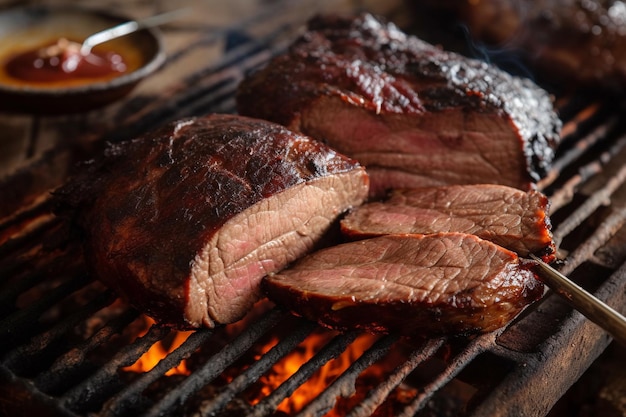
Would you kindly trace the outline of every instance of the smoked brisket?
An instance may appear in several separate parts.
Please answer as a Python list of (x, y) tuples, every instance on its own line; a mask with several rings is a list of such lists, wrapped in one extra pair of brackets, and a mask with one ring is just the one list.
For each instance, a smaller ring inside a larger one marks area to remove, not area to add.
[(342, 212), (363, 202), (368, 193), (368, 177), (361, 165), (316, 141), (269, 122), (231, 115), (212, 115), (207, 117), (180, 120), (135, 140), (111, 145), (103, 158), (99, 159), (57, 193), (61, 212), (74, 214), (77, 223), (84, 234), (86, 259), (93, 273), (138, 308), (160, 322), (181, 328), (212, 327), (216, 323), (228, 323), (240, 319), (261, 296), (260, 281), (268, 273), (276, 272), (314, 248)]
[(553, 108), (551, 96), (528, 79), (514, 77), (488, 64), (446, 51), (404, 33), (393, 24), (384, 22), (368, 13), (354, 17), (318, 16), (309, 21), (308, 31), (295, 41), (287, 51), (271, 60), (266, 67), (248, 76), (240, 85), (237, 98), (238, 111), (242, 114), (274, 121), (324, 141), (332, 147), (362, 163), (370, 175), (372, 196), (382, 196), (387, 188), (408, 188), (452, 184), (497, 183), (525, 190), (531, 189), (550, 167), (559, 138), (561, 123)]

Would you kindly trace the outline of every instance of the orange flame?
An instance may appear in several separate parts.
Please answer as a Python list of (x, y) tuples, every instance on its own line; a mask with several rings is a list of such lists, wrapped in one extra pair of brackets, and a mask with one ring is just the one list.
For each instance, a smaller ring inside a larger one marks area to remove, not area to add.
[[(127, 367), (122, 368), (123, 371), (140, 373), (147, 372), (154, 368), (160, 361), (186, 341), (193, 331), (178, 331), (169, 336), (172, 338), (170, 343), (160, 341), (156, 343), (133, 364)], [(184, 359), (179, 365), (167, 371), (165, 375), (188, 375), (191, 373), (186, 364)], [(145, 335), (150, 327), (156, 322), (146, 316), (146, 328), (136, 336), (139, 337)]]
[[(309, 402), (316, 397), (337, 377), (342, 373), (376, 340), (376, 336), (364, 334), (356, 339), (342, 354), (335, 359), (330, 361), (323, 366), (288, 398), (279, 405), (278, 410), (290, 415), (297, 413)], [(334, 334), (330, 332), (312, 333), (301, 345), (300, 345), (275, 365), (268, 374), (263, 376), (259, 381), (262, 385), (257, 398), (252, 400), (253, 405), (269, 394), (292, 375), (306, 362), (314, 356), (321, 347), (325, 345)]]
[[(364, 352), (377, 340), (379, 336), (363, 333), (355, 339), (341, 355), (325, 364), (291, 395), (279, 404), (277, 411), (289, 415), (294, 415), (301, 411), (307, 404), (318, 396)], [(322, 329), (318, 329), (287, 355), (275, 364), (270, 371), (259, 379), (247, 397), (251, 405), (255, 405), (268, 395), (295, 373), (338, 333)], [(160, 361), (186, 341), (193, 331), (175, 331), (163, 341), (157, 342), (132, 365), (121, 369), (126, 372), (141, 373), (147, 372), (154, 368)], [(258, 360), (279, 342), (280, 336), (274, 335), (265, 342), (257, 346), (253, 357)], [(389, 370), (382, 366), (370, 366), (362, 376), (373, 379), (380, 379)], [(190, 375), (191, 371), (184, 359), (179, 365), (167, 371), (166, 375)], [(144, 336), (155, 321), (145, 317), (145, 326), (138, 332), (137, 337)], [(239, 330), (242, 325), (238, 324), (225, 326), (224, 331), (231, 336)], [(337, 417), (340, 412), (332, 409), (326, 417)], [(227, 383), (234, 377), (225, 373), (224, 378)]]

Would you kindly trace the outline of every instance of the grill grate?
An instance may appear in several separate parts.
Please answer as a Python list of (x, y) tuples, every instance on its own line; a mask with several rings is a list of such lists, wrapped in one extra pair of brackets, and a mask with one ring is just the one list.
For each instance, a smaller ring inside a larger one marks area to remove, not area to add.
[[(55, 188), (69, 173), (70, 163), (94, 152), (105, 141), (122, 141), (171, 119), (211, 112), (234, 112), (234, 90), (244, 74), (262, 64), (289, 41), (301, 26), (303, 16), (277, 13), (285, 3), (278, 1), (276, 7), (226, 30), (214, 32), (198, 42), (204, 44), (227, 40), (228, 51), (219, 62), (198, 70), (177, 87), (147, 105), (131, 101), (121, 107), (118, 131), (98, 133), (87, 149), (60, 145), (27, 169), (16, 173), (0, 184), (0, 194), (15, 197), (0, 203), (0, 376), (0, 412), (5, 415), (102, 416), (109, 417), (179, 415), (204, 416), (248, 415), (259, 416), (281, 415), (275, 409), (324, 366), (342, 354), (363, 335), (356, 332), (340, 334), (321, 329), (313, 323), (293, 317), (278, 308), (264, 305), (239, 324), (192, 332), (186, 340), (149, 371), (139, 375), (125, 370), (157, 343), (166, 343), (175, 331), (152, 324), (144, 335), (137, 337), (146, 319), (88, 276), (78, 245), (67, 226), (50, 214), (49, 190)], [(550, 292), (505, 329), (472, 339), (405, 340), (392, 335), (379, 337), (296, 415), (323, 415), (334, 408), (338, 415), (356, 416), (383, 415), (384, 409), (401, 416), (444, 414), (475, 416), (542, 416), (610, 343), (609, 337)], [(620, 106), (583, 96), (559, 98), (559, 111), (564, 121), (564, 141), (553, 170), (539, 186), (551, 198), (556, 239), (561, 243), (561, 271), (591, 290), (599, 298), (623, 312), (626, 305), (626, 256), (624, 252), (626, 205), (624, 192), (626, 131), (619, 121)], [(319, 333), (330, 339), (288, 379), (257, 401), (248, 401), (248, 395), (277, 362)], [(384, 376), (364, 388), (358, 383), (366, 371), (385, 362)], [(251, 26), (273, 19), (272, 30), (261, 36), (247, 36)], [(166, 372), (185, 360), (192, 368), (190, 376), (165, 376)], [(258, 353), (258, 346), (273, 338), (279, 340), (265, 353)], [(170, 55), (170, 60), (180, 59), (184, 53)], [(396, 398), (403, 388), (408, 398)], [(348, 404), (341, 397), (359, 398)]]

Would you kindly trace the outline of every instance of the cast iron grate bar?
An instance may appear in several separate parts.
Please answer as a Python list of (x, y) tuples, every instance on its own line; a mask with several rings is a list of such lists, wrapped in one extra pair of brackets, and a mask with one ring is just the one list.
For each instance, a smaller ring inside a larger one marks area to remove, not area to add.
[(210, 339), (213, 335), (213, 330), (196, 330), (179, 347), (164, 358), (151, 370), (143, 374), (118, 394), (106, 402), (101, 415), (103, 417), (111, 417), (127, 415), (136, 415), (140, 410), (135, 408), (140, 405), (137, 400), (148, 386), (164, 375), (169, 370), (179, 365), (182, 360), (190, 357), (193, 352)]
[[(26, 412), (31, 413), (31, 406), (43, 413), (57, 417), (79, 417), (78, 415), (63, 407), (56, 398), (47, 395), (33, 388), (31, 380), (17, 377), (9, 370), (0, 363), (0, 382), (3, 384), (9, 384), (12, 393), (18, 392), (23, 393), (28, 393), (27, 397), (14, 397), (10, 398), (4, 397), (2, 407), (0, 411), (3, 411), (11, 406), (15, 407), (15, 401), (20, 403), (16, 404), (26, 411), (21, 415), (26, 415)], [(28, 414), (29, 416), (34, 414)]]
[(10, 255), (13, 255), (17, 251), (39, 244), (44, 235), (49, 235), (53, 229), (57, 228), (63, 223), (61, 219), (54, 217), (50, 217), (48, 221), (40, 223), (26, 233), (18, 236), (12, 237), (0, 246), (0, 258), (6, 258)]
[(88, 354), (108, 341), (115, 335), (120, 333), (139, 317), (139, 312), (133, 309), (128, 309), (119, 316), (111, 320), (97, 331), (90, 337), (82, 343), (78, 343), (71, 350), (60, 356), (54, 361), (47, 371), (40, 373), (34, 380), (36, 387), (40, 390), (47, 393), (59, 395), (70, 386), (78, 381), (83, 379), (96, 370), (96, 365), (86, 361)]
[[(603, 171), (606, 165), (622, 151), (626, 145), (626, 139), (623, 134), (619, 139), (592, 161), (580, 166), (577, 173), (568, 178), (560, 188), (552, 193), (550, 197), (551, 201), (551, 208), (553, 212), (563, 207), (571, 202), (576, 192), (581, 185)], [(545, 191), (549, 194), (549, 189)]]
[[(582, 137), (583, 138), (576, 139), (576, 146), (571, 148), (556, 160), (553, 162), (553, 170), (557, 172), (563, 172), (566, 166), (581, 158), (591, 147), (599, 144), (611, 135), (608, 134), (615, 130), (619, 125), (620, 121), (618, 115), (612, 115), (600, 123), (594, 123), (594, 129)], [(568, 137), (564, 137), (562, 141), (567, 142)], [(592, 114), (590, 117), (591, 118), (598, 114)], [(605, 115), (602, 112), (600, 116)]]
[(46, 354), (46, 349), (65, 335), (80, 322), (87, 319), (99, 310), (112, 303), (116, 298), (112, 291), (107, 291), (100, 294), (93, 300), (86, 304), (84, 308), (75, 312), (64, 319), (56, 323), (49, 329), (36, 335), (26, 344), (17, 347), (3, 357), (2, 362), (18, 375), (27, 372), (27, 368), (33, 367), (38, 362), (38, 358)]
[(382, 337), (378, 340), (356, 360), (320, 394), (297, 414), (297, 417), (302, 417), (314, 415), (323, 415), (334, 407), (336, 400), (339, 396), (348, 396), (354, 393), (355, 389), (356, 380), (362, 372), (388, 353), (391, 347), (400, 337), (391, 335)]
[(404, 363), (400, 365), (383, 381), (374, 389), (369, 392), (367, 397), (351, 410), (346, 417), (366, 417), (372, 415), (379, 406), (387, 399), (391, 392), (401, 384), (411, 372), (413, 372), (418, 366), (431, 357), (444, 345), (445, 339), (441, 338), (439, 339), (432, 339), (428, 341), (420, 348), (413, 351)]
[(554, 106), (560, 118), (565, 122), (563, 132), (564, 135), (568, 135), (577, 130), (579, 125), (584, 124), (591, 114), (597, 113), (600, 104), (593, 98), (588, 97), (582, 94), (570, 94), (556, 97), (554, 104)]
[(126, 346), (118, 352), (113, 359), (108, 362), (87, 379), (66, 392), (60, 400), (65, 407), (79, 414), (85, 413), (92, 409), (98, 408), (109, 396), (123, 388), (123, 384), (119, 379), (117, 373), (120, 368), (131, 365), (155, 343), (169, 333), (171, 329), (161, 326), (153, 325), (144, 336), (138, 338), (132, 343)]
[(610, 113), (601, 105), (597, 103), (593, 103), (582, 109), (574, 116), (572, 120), (565, 121), (561, 132), (562, 142), (557, 152), (556, 158), (551, 165), (550, 171), (545, 178), (541, 179), (538, 186), (543, 189), (547, 189), (555, 183), (559, 177), (563, 174), (567, 167), (572, 165), (579, 160), (595, 145), (605, 140), (608, 133), (614, 131), (618, 126), (619, 118), (615, 115)]
[[(622, 186), (626, 180), (626, 164), (602, 187), (596, 191), (565, 220), (558, 227), (553, 234), (554, 240), (558, 247), (563, 239), (593, 214), (600, 206), (605, 205), (610, 201), (611, 195), (616, 192), (618, 188)], [(622, 147), (626, 142), (626, 136), (619, 146)]]
[(264, 335), (287, 315), (283, 312), (276, 309), (267, 313), (259, 320), (250, 324), (246, 328), (237, 338), (227, 345), (200, 368), (196, 370), (189, 376), (177, 387), (171, 390), (157, 403), (143, 415), (156, 417), (166, 415), (181, 405), (204, 386), (221, 374), (224, 370), (249, 349)]
[(52, 209), (52, 200), (49, 194), (46, 194), (45, 198), (39, 199), (36, 203), (29, 207), (4, 219), (0, 219), (0, 243), (3, 247), (12, 230), (16, 230), (23, 231), (28, 223), (35, 221), (37, 219), (49, 217)]
[[(75, 276), (84, 270), (84, 266), (77, 257), (75, 253), (58, 253), (54, 256), (40, 260), (36, 263), (34, 268), (24, 270), (18, 274), (6, 274), (0, 273), (0, 276), (11, 277), (12, 281), (5, 286), (0, 293), (0, 315), (7, 316), (17, 309), (15, 305), (18, 297), (26, 291), (47, 280), (51, 277), (66, 276)], [(29, 265), (33, 266), (34, 262), (30, 261)]]
[(55, 227), (48, 228), (44, 235), (37, 239), (34, 234), (27, 232), (26, 235), (33, 238), (30, 242), (26, 240), (26, 236), (23, 235), (18, 239), (23, 243), (20, 248), (13, 248), (10, 254), (0, 257), (0, 276), (2, 280), (6, 282), (12, 277), (18, 274), (33, 270), (34, 267), (38, 268), (43, 264), (51, 261), (57, 258), (61, 254), (58, 252), (69, 252), (79, 246), (74, 242), (69, 242), (62, 222), (57, 222)]
[(623, 226), (626, 221), (626, 207), (621, 207), (610, 214), (599, 226), (590, 237), (579, 245), (567, 258), (560, 272), (565, 275), (569, 275), (579, 266), (584, 262), (590, 260), (596, 251), (609, 241), (609, 240)]
[(282, 401), (289, 396), (300, 386), (309, 379), (319, 368), (345, 351), (349, 344), (355, 340), (360, 332), (352, 331), (346, 333), (340, 334), (335, 337), (322, 348), (318, 353), (305, 363), (292, 375), (271, 393), (256, 405), (252, 413), (249, 414), (250, 417), (261, 417), (266, 416), (274, 412)]
[(29, 308), (19, 310), (5, 318), (0, 323), (0, 350), (5, 350), (11, 344), (27, 338), (38, 328), (37, 323), (38, 319), (45, 311), (54, 306), (74, 292), (82, 288), (91, 282), (91, 278), (87, 276), (82, 275), (78, 277), (60, 285), (42, 296), (42, 298), (30, 305)]
[[(3, 247), (13, 238), (17, 235), (23, 235), (32, 231), (34, 227), (43, 223), (58, 221), (52, 213), (51, 205), (51, 200), (47, 200), (41, 200), (35, 205), (30, 208), (26, 211), (19, 214), (12, 218), (8, 218), (3, 224), (0, 224), (0, 242)], [(3, 249), (3, 251), (8, 250), (9, 249)]]
[(310, 334), (317, 326), (313, 323), (305, 320), (301, 320), (293, 331), (283, 338), (264, 355), (253, 363), (249, 368), (236, 377), (217, 395), (213, 398), (202, 403), (194, 417), (208, 417), (216, 414), (226, 407), (229, 402), (255, 382), (266, 372), (272, 368), (280, 359), (290, 352)]
[(495, 333), (488, 333), (479, 336), (468, 344), (467, 347), (454, 357), (450, 361), (446, 367), (440, 374), (433, 378), (431, 382), (424, 387), (416, 397), (402, 412), (398, 417), (412, 417), (425, 406), (426, 402), (442, 387), (449, 382), (476, 357), (480, 354), (484, 352), (490, 347), (494, 345)]
[(563, 98), (564, 101), (555, 103), (554, 107), (562, 122), (562, 127), (560, 132), (561, 140), (561, 144), (566, 145), (563, 149), (557, 149), (557, 154), (562, 154), (569, 150), (572, 145), (582, 136), (611, 115), (611, 107), (599, 100), (589, 99), (579, 95)]

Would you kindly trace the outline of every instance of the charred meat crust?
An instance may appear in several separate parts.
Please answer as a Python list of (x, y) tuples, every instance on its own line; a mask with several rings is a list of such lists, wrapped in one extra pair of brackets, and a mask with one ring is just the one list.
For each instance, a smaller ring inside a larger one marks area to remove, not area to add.
[[(185, 311), (198, 295), (189, 293), (192, 284), (190, 276), (195, 258), (229, 220), (253, 206), (323, 178), (355, 174), (341, 179), (353, 183), (345, 200), (357, 205), (366, 197), (368, 180), (364, 170), (354, 161), (305, 136), (293, 133), (278, 124), (232, 115), (211, 115), (206, 117), (180, 120), (137, 139), (110, 146), (103, 157), (92, 162), (84, 171), (56, 193), (59, 214), (72, 215), (84, 234), (86, 256), (94, 274), (127, 298), (133, 304), (162, 323), (183, 327), (213, 326), (212, 319), (220, 323), (220, 317), (199, 319), (188, 317)], [(252, 277), (251, 287), (257, 290), (235, 294), (243, 300), (231, 316), (240, 318), (258, 297), (258, 283), (264, 274)], [(331, 206), (319, 212), (330, 219), (339, 215), (346, 207)], [(208, 301), (237, 305), (233, 299), (220, 299)], [(291, 260), (304, 254), (295, 251), (287, 256)], [(225, 242), (236, 247), (239, 242)], [(302, 225), (304, 235), (309, 231)], [(302, 204), (320, 204), (306, 201)], [(308, 236), (312, 240), (320, 236)]]
[[(510, 129), (517, 132), (520, 150), (527, 163), (527, 181), (535, 182), (545, 175), (554, 156), (554, 149), (558, 143), (561, 123), (553, 109), (551, 97), (529, 80), (515, 77), (483, 62), (466, 58), (454, 53), (444, 51), (413, 36), (407, 36), (393, 24), (385, 23), (369, 14), (362, 14), (355, 17), (319, 16), (309, 21), (309, 30), (291, 46), (288, 52), (273, 59), (265, 68), (243, 81), (238, 92), (237, 102), (240, 113), (275, 121), (310, 134), (301, 118), (308, 106), (322, 97), (335, 97), (348, 104), (379, 115), (392, 114), (420, 117), (430, 113), (439, 113), (459, 108), (464, 111), (494, 114), (510, 125)], [(330, 144), (345, 153), (339, 145)]]
[(491, 331), (506, 325), (526, 306), (540, 297), (543, 292), (543, 285), (532, 271), (530, 264), (521, 261), (514, 253), (471, 235), (453, 233), (432, 235), (389, 235), (340, 245), (315, 252), (282, 272), (268, 276), (263, 283), (263, 288), (271, 299), (297, 314), (331, 328), (341, 330), (358, 328), (368, 331), (430, 337), (440, 335), (477, 333)]

